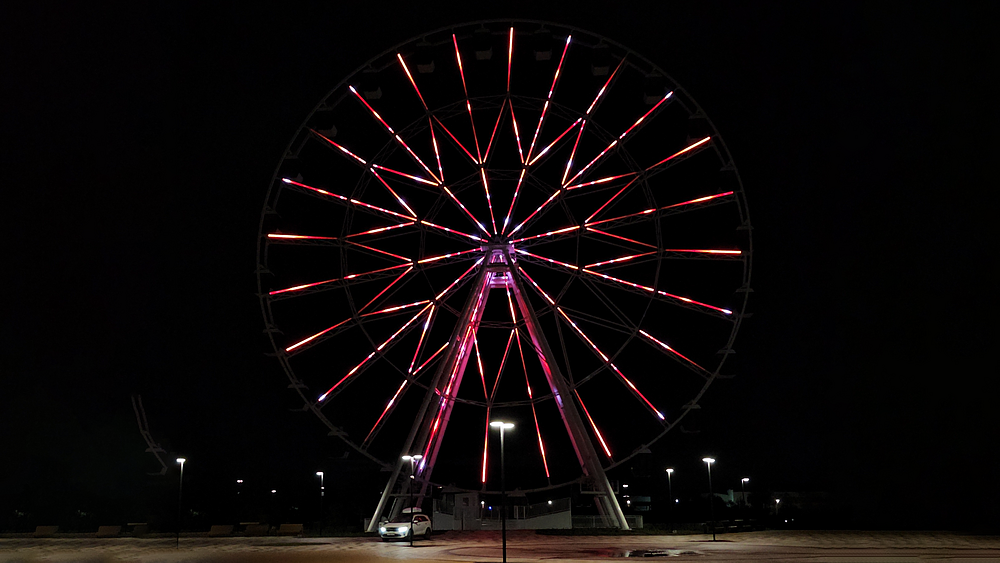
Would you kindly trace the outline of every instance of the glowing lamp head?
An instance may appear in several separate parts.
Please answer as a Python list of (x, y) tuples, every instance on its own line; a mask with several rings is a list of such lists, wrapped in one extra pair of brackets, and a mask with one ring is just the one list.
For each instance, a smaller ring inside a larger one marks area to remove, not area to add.
[(494, 428), (510, 429), (514, 428), (514, 423), (509, 423), (502, 421), (490, 421), (490, 426)]
[(241, 479), (239, 479), (237, 480), (236, 481), (237, 484), (242, 484), (243, 482), (243, 480)]
[(405, 461), (416, 461), (421, 460), (423, 456), (421, 454), (417, 454), (415, 455), (408, 455), (402, 456), (402, 460)]
[(706, 457), (702, 459), (702, 461), (710, 465), (716, 461), (714, 458)]
[(325, 472), (319, 471), (314, 474), (317, 476), (323, 477)]
[(742, 483), (746, 483), (749, 482), (749, 478), (743, 477), (741, 480)]
[(672, 468), (667, 468), (666, 471), (668, 474), (672, 474), (674, 471), (674, 469)]
[(183, 465), (186, 461), (186, 458), (180, 457), (175, 459), (178, 464), (180, 464), (183, 466)]

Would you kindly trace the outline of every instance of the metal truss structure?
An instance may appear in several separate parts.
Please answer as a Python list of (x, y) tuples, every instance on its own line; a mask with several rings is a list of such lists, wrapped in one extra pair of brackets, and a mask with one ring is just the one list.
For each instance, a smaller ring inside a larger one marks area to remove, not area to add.
[(647, 449), (695, 408), (732, 353), (750, 290), (751, 229), (739, 175), (717, 131), (690, 96), (652, 63), (617, 43), (585, 31), (538, 21), (479, 21), (434, 31), (399, 45), (368, 62), (337, 86), (313, 111), (290, 144), (275, 175), (261, 220), (258, 277), (265, 330), (293, 388), (329, 431), (390, 474), (371, 523), (399, 514), (409, 498), (410, 473), (401, 456), (422, 455), (414, 469), (416, 507), (440, 484), (491, 492), (490, 419), (519, 420), (515, 480), (528, 493), (577, 483), (592, 493), (606, 526), (628, 527), (605, 472)]

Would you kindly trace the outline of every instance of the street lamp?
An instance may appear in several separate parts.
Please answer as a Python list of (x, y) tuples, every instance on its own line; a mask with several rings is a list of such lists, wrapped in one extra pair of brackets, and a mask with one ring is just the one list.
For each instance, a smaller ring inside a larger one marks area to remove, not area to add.
[(742, 501), (744, 509), (744, 517), (746, 516), (746, 512), (748, 507), (748, 504), (746, 498), (745, 485), (749, 480), (748, 476), (741, 479), (741, 483)]
[(409, 497), (410, 523), (408, 533), (409, 534), (410, 546), (412, 547), (413, 543), (414, 529), (413, 530), (414, 520), (413, 482), (415, 479), (415, 463), (424, 457), (419, 454), (414, 455), (407, 455), (402, 457), (402, 461), (409, 461), (411, 466), (409, 486)]
[(672, 492), (672, 474), (675, 470), (672, 468), (667, 468), (666, 471), (668, 478), (668, 499), (670, 504), (669, 508), (668, 519), (668, 524), (671, 528), (673, 533), (672, 526), (674, 507), (674, 502)]
[(177, 521), (176, 547), (179, 548), (179, 537), (181, 524), (182, 504), (183, 475), (186, 458), (180, 457), (175, 459), (180, 466), (180, 470), (178, 494)]
[(780, 500), (780, 498), (776, 498), (775, 501), (775, 516), (777, 519), (778, 515), (778, 511)]
[(318, 471), (315, 475), (320, 477), (321, 482), (320, 491), (320, 517), (319, 521), (320, 525), (320, 535), (322, 535), (324, 520), (324, 499), (325, 495), (324, 476), (324, 471)]
[(706, 463), (708, 471), (709, 495), (710, 509), (710, 513), (712, 524), (713, 541), (716, 541), (716, 526), (714, 514), (714, 495), (711, 477), (711, 466), (716, 460), (706, 456), (702, 461)]
[(513, 429), (515, 424), (502, 421), (492, 421), (489, 425), (493, 428), (498, 428), (500, 433), (501, 465), (501, 492), (502, 496), (501, 513), (502, 537), (502, 562), (506, 563), (506, 516), (507, 508), (505, 484), (505, 471), (504, 440), (505, 430)]

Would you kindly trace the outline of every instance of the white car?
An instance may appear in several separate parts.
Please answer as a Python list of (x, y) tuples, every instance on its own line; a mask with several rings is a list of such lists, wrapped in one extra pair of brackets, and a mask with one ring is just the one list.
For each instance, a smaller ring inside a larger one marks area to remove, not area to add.
[(380, 536), (383, 541), (402, 540), (409, 540), (412, 532), (413, 538), (422, 537), (426, 539), (430, 539), (432, 534), (431, 519), (426, 515), (418, 513), (412, 516), (412, 528), (409, 514), (402, 514), (393, 522), (384, 523), (379, 527)]

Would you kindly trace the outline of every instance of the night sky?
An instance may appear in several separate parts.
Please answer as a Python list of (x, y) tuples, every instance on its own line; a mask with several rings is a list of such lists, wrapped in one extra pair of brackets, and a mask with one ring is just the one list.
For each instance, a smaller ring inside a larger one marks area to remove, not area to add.
[(146, 476), (159, 468), (139, 434), (129, 396), (141, 393), (153, 436), (168, 450), (167, 459), (186, 454), (193, 498), (211, 510), (212, 492), (243, 478), (261, 489), (310, 490), (317, 469), (356, 477), (371, 469), (334, 439), (300, 406), (266, 341), (256, 293), (256, 235), (265, 193), (285, 145), (316, 103), (347, 74), (386, 48), (427, 30), (477, 19), (507, 17), (547, 20), (580, 27), (623, 43), (661, 66), (701, 104), (724, 137), (742, 176), (754, 227), (753, 296), (735, 346), (734, 379), (716, 382), (683, 432), (667, 435), (642, 464), (675, 467), (693, 491), (703, 486), (703, 455), (715, 455), (717, 481), (734, 488), (742, 475), (773, 491), (828, 491), (852, 507), (852, 524), (865, 526), (975, 528), (998, 524), (1000, 474), (994, 353), (994, 199), (997, 114), (988, 88), (995, 65), (997, 8), (985, 3), (616, 3), (583, 10), (513, 2), (500, 12), (480, 7), (430, 11), (411, 4), (217, 4), (211, 8), (167, 2), (99, 9), (32, 2), (0, 9), (4, 56), (0, 57), (6, 256), (0, 334), (3, 390), (0, 394), (0, 529), (24, 524), (17, 511), (54, 521), (78, 510), (140, 518), (142, 502), (171, 502), (175, 476)]

